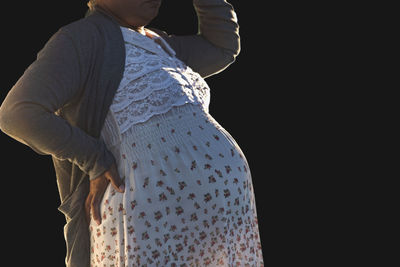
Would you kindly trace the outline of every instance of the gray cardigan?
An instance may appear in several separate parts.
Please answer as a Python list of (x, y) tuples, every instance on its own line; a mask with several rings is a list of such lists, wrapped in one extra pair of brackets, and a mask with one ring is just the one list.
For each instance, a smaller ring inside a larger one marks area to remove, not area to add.
[[(109, 168), (114, 162), (114, 157), (99, 138), (104, 121), (123, 74), (125, 59), (125, 51), (122, 33), (116, 20), (97, 6), (94, 11), (84, 18), (67, 25), (54, 34), (39, 53), (36, 60), (27, 69), (7, 95), (0, 108), (0, 127), (2, 131), (20, 142), (24, 143), (40, 154), (51, 155), (54, 163), (61, 203), (59, 209), (66, 217), (66, 225), (64, 229), (67, 250), (66, 263), (67, 267), (89, 267), (89, 238), (88, 225), (85, 218), (84, 202), (89, 190), (89, 180), (97, 177)], [(237, 19), (232, 6), (224, 0), (193, 0), (199, 21), (199, 31), (197, 35), (179, 36), (169, 35), (164, 32), (153, 29), (165, 39), (176, 52), (176, 56), (205, 78), (221, 71), (234, 61), (240, 49)]]

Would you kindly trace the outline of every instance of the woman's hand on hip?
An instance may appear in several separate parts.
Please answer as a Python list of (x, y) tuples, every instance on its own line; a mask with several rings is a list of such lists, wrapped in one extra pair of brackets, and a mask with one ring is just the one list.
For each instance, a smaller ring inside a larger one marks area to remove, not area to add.
[(90, 180), (90, 190), (85, 202), (85, 207), (86, 215), (88, 223), (90, 223), (90, 213), (92, 213), (93, 218), (98, 225), (102, 224), (101, 223), (100, 205), (107, 187), (110, 181), (112, 185), (118, 192), (123, 193), (125, 189), (123, 182), (118, 173), (117, 167), (114, 163), (110, 169), (105, 172), (101, 175), (94, 179)]

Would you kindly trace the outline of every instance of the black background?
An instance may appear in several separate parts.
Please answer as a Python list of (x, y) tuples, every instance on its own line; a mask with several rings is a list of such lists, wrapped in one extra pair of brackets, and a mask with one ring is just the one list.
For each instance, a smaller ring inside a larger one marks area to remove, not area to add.
[[(253, 178), (262, 246), (266, 266), (290, 266), (294, 263), (315, 264), (324, 263), (319, 256), (327, 254), (322, 240), (335, 235), (335, 229), (323, 229), (327, 221), (333, 221), (324, 211), (331, 209), (331, 202), (320, 203), (324, 197), (320, 189), (327, 185), (314, 177), (326, 177), (333, 174), (333, 170), (325, 167), (324, 156), (321, 151), (326, 148), (324, 133), (328, 130), (323, 123), (329, 115), (318, 114), (318, 109), (328, 103), (326, 99), (315, 90), (324, 75), (319, 59), (309, 54), (310, 46), (317, 50), (318, 43), (304, 43), (304, 38), (309, 35), (303, 20), (300, 25), (297, 18), (286, 15), (295, 13), (296, 7), (288, 7), (283, 11), (261, 1), (231, 0), (239, 19), (242, 50), (235, 63), (219, 74), (206, 79), (211, 89), (210, 113), (238, 142), (249, 162)], [(27, 147), (15, 141), (4, 134), (0, 134), (2, 157), (1, 171), (3, 180), (1, 197), (2, 209), (2, 232), (7, 237), (2, 239), (5, 244), (5, 254), (18, 255), (18, 266), (42, 266), (63, 266), (65, 253), (63, 232), (64, 216), (56, 209), (60, 203), (51, 158), (47, 156), (40, 156)], [(25, 70), (35, 59), (37, 53), (60, 27), (83, 17), (87, 9), (85, 0), (69, 0), (65, 1), (30, 1), (7, 3), (3, 12), (10, 12), (11, 17), (2, 17), (2, 69), (0, 95), (0, 102)], [(164, 0), (159, 16), (149, 25), (173, 34), (192, 34), (197, 32), (197, 20), (190, 0)], [(320, 97), (317, 105), (313, 100), (315, 94)], [(320, 187), (317, 193), (310, 188)]]

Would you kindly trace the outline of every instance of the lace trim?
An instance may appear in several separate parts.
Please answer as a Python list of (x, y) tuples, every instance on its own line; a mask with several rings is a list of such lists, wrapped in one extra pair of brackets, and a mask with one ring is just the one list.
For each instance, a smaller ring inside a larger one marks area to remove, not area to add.
[[(186, 70), (182, 73), (178, 73), (174, 70), (166, 68), (163, 68), (144, 75), (139, 79), (125, 81), (116, 95), (113, 104), (113, 110), (118, 111), (124, 108), (133, 102), (138, 101), (150, 96), (154, 91), (161, 90), (169, 90), (174, 86), (180, 88), (180, 87), (192, 89), (196, 95), (201, 99), (207, 96), (207, 87), (201, 85), (197, 77)], [(197, 95), (195, 91), (199, 91)]]
[(187, 103), (195, 103), (193, 95), (186, 94), (182, 91), (178, 90), (162, 90), (153, 92), (149, 97), (142, 100), (133, 102), (125, 108), (119, 111), (114, 111), (115, 116), (120, 129), (121, 134), (128, 130), (132, 125), (146, 121), (150, 118), (155, 115), (166, 113), (168, 111), (174, 106), (178, 106), (183, 105)]
[(171, 57), (164, 53), (156, 54), (126, 41), (126, 58), (124, 74), (111, 106), (111, 109), (122, 134), (135, 124), (147, 121), (152, 116), (168, 112), (172, 107), (183, 105), (189, 103), (200, 105), (207, 111), (210, 99), (209, 88), (204, 79), (181, 61), (175, 57)]

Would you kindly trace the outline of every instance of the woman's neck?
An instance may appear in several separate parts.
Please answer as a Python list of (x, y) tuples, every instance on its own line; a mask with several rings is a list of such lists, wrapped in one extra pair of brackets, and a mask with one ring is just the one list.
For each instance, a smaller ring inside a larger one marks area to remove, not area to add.
[(97, 4), (96, 7), (103, 11), (105, 13), (114, 18), (121, 26), (129, 28), (138, 32), (144, 35), (146, 34), (145, 29), (144, 31), (144, 26), (137, 26), (131, 25), (125, 21), (113, 12), (107, 7), (104, 5)]

